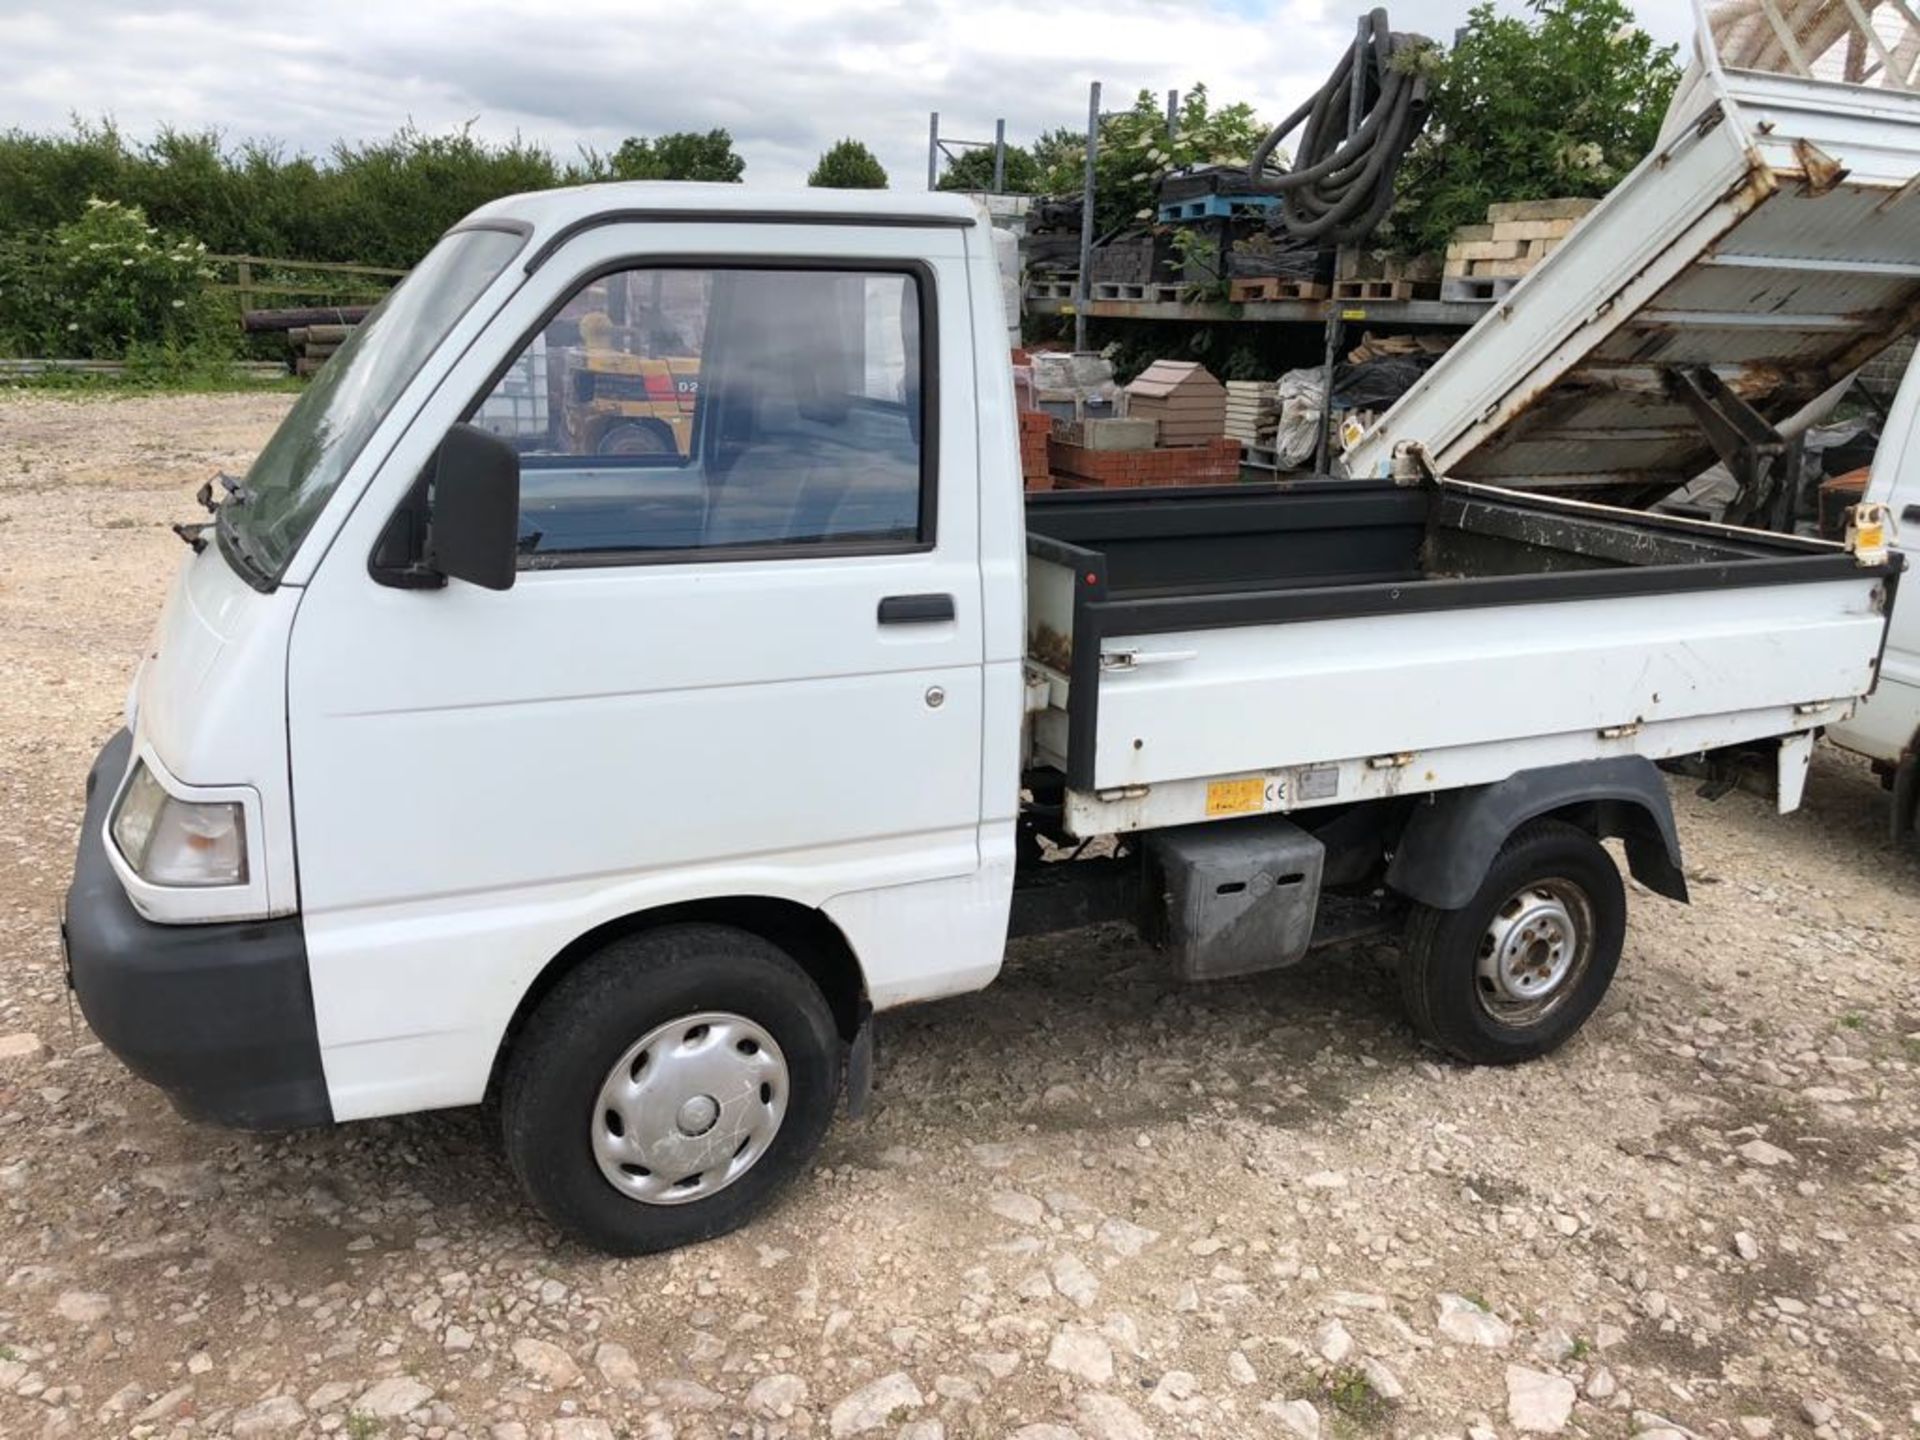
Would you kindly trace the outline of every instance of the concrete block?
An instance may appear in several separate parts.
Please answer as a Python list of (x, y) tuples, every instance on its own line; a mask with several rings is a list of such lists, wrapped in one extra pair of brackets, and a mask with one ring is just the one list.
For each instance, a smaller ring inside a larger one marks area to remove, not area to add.
[(1157, 421), (1149, 418), (1088, 419), (1081, 426), (1081, 442), (1086, 449), (1098, 451), (1135, 451), (1153, 449), (1157, 434)]
[(1596, 198), (1569, 198), (1497, 203), (1488, 207), (1488, 222), (1495, 225), (1505, 222), (1578, 219), (1600, 203)]
[(1488, 240), (1462, 243), (1458, 241), (1450, 245), (1447, 252), (1447, 258), (1474, 261), (1506, 260), (1519, 258), (1524, 252), (1524, 242), (1512, 240)]
[(1576, 222), (1571, 220), (1539, 220), (1535, 221), (1513, 221), (1496, 223), (1493, 227), (1495, 241), (1530, 241), (1562, 238), (1571, 231)]

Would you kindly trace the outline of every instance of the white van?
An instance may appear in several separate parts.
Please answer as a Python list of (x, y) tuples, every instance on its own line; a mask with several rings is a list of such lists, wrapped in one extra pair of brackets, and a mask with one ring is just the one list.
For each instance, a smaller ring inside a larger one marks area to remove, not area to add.
[[(1881, 553), (1419, 477), (1022, 496), (1009, 362), (992, 239), (957, 197), (623, 184), (490, 203), (448, 234), (328, 364), (192, 542), (115, 736), (95, 763), (64, 926), (71, 982), (96, 1033), (189, 1114), (254, 1128), (321, 1124), (499, 1099), (509, 1160), (540, 1209), (589, 1243), (631, 1253), (736, 1227), (809, 1161), (845, 1088), (856, 1109), (870, 1085), (873, 1012), (990, 984), (1008, 936), (1137, 917), (1189, 978), (1249, 974), (1360, 933), (1402, 930), (1408, 1014), (1426, 1040), (1471, 1062), (1524, 1061), (1566, 1041), (1604, 996), (1623, 947), (1625, 888), (1602, 838), (1621, 836), (1633, 875), (1675, 900), (1687, 890), (1658, 760), (1741, 743), (1775, 749), (1782, 807), (1796, 803), (1812, 738), (1871, 688), (1898, 565)], [(603, 416), (668, 401), (692, 414), (650, 443)]]
[[(1860, 704), (1855, 714), (1829, 728), (1828, 735), (1838, 745), (1868, 758), (1890, 792), (1889, 837), (1900, 842), (1920, 830), (1920, 599), (1910, 592), (1892, 615), (1875, 693)], [(1920, 451), (1916, 450), (1915, 426), (1920, 423), (1920, 361), (1910, 365), (1885, 422), (1864, 499), (1887, 514), (1896, 549), (1910, 558), (1920, 547)]]

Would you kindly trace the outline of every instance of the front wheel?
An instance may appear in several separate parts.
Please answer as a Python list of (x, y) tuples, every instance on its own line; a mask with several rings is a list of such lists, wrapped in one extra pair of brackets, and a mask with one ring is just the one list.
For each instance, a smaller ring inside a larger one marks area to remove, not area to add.
[(829, 1007), (814, 982), (780, 949), (750, 933), (712, 925), (680, 925), (617, 940), (561, 981), (540, 1004), (511, 1051), (501, 1091), (506, 1154), (522, 1186), (538, 1208), (561, 1229), (598, 1248), (620, 1254), (650, 1253), (725, 1234), (745, 1223), (806, 1166), (829, 1126), (839, 1088), (840, 1044)]
[(1401, 966), (1402, 993), (1411, 1022), (1424, 1038), (1459, 1059), (1475, 1064), (1512, 1064), (1550, 1053), (1574, 1034), (1597, 1008), (1613, 978), (1623, 948), (1626, 908), (1624, 885), (1612, 857), (1591, 834), (1560, 821), (1537, 821), (1521, 827), (1505, 842), (1472, 900), (1456, 911), (1413, 905), (1403, 944)]
[(678, 449), (672, 429), (657, 419), (623, 420), (608, 427), (599, 437), (594, 452), (601, 456), (662, 456), (676, 454)]

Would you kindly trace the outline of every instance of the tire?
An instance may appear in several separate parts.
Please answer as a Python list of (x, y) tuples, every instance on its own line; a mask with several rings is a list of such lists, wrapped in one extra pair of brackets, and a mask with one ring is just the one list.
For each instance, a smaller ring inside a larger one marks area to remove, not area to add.
[(505, 1154), (520, 1184), (539, 1211), (570, 1235), (609, 1254), (653, 1253), (723, 1235), (745, 1224), (809, 1163), (830, 1124), (840, 1087), (842, 1047), (828, 1004), (816, 985), (785, 952), (757, 936), (723, 926), (689, 923), (616, 940), (564, 978), (540, 1003), (511, 1049), (501, 1088)]
[(660, 456), (677, 454), (677, 446), (672, 430), (658, 420), (645, 419), (641, 420), (623, 420), (608, 427), (599, 437), (594, 452), (601, 456)]
[(1523, 825), (1506, 840), (1472, 899), (1458, 911), (1413, 905), (1404, 937), (1400, 971), (1403, 997), (1410, 1021), (1423, 1038), (1462, 1061), (1503, 1066), (1548, 1055), (1579, 1030), (1604, 998), (1618, 965), (1624, 940), (1626, 912), (1625, 888), (1611, 855), (1587, 831), (1548, 819)]

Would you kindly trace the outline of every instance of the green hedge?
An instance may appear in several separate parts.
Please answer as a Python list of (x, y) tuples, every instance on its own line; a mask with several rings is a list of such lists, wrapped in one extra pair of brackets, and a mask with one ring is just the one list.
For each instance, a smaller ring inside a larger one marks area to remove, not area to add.
[(0, 239), (49, 236), (61, 225), (78, 221), (92, 197), (137, 206), (160, 231), (190, 235), (214, 252), (406, 267), (416, 262), (445, 229), (478, 205), (504, 195), (617, 176), (614, 160), (587, 151), (565, 163), (540, 146), (518, 140), (492, 145), (463, 130), (437, 136), (406, 129), (380, 142), (336, 145), (323, 162), (256, 141), (227, 146), (216, 132), (164, 131), (148, 142), (129, 141), (112, 123), (80, 123), (64, 134), (0, 133)]

